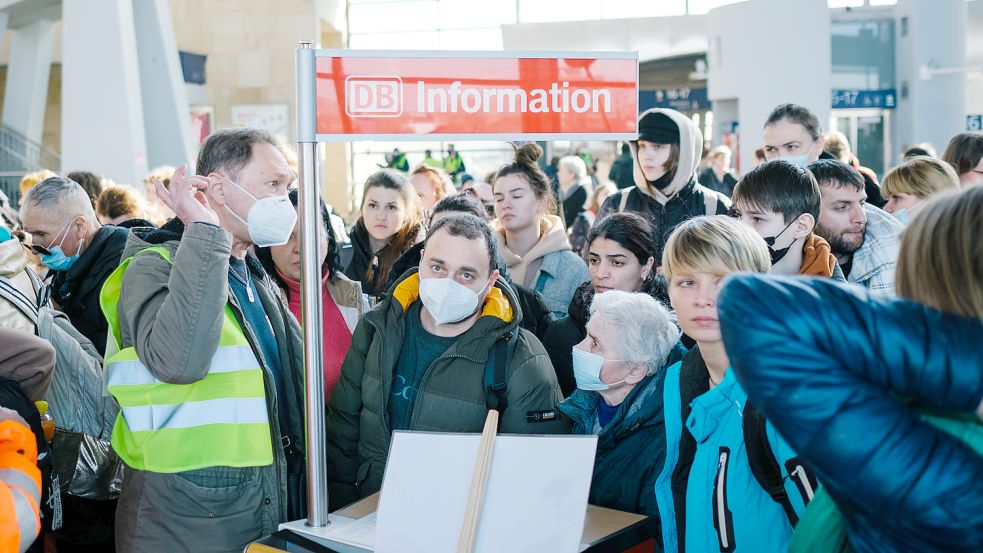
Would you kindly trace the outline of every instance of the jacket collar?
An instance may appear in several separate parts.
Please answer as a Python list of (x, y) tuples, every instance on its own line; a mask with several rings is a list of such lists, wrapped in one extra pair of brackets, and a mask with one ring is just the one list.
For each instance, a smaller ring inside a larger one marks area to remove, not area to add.
[[(515, 312), (509, 299), (499, 287), (501, 280), (492, 289), (485, 300), (480, 317), (490, 316), (498, 319), (507, 324), (512, 322), (515, 317)], [(391, 294), (393, 301), (397, 302), (405, 313), (410, 305), (419, 299), (419, 286), (420, 282), (419, 273), (415, 269), (406, 275), (394, 287)]]
[(717, 386), (692, 401), (692, 410), (686, 421), (687, 427), (698, 443), (704, 442), (722, 426), (728, 417), (742, 417), (747, 400), (747, 395), (739, 383), (732, 369), (728, 369), (724, 377)]
[[(642, 426), (660, 420), (662, 416), (661, 385), (665, 377), (665, 368), (661, 368), (654, 374), (648, 375), (636, 385), (621, 404), (614, 418), (600, 433), (606, 434), (614, 430), (613, 436), (618, 437), (625, 433), (633, 432)], [(558, 408), (579, 427), (590, 433), (596, 433), (598, 407), (601, 397), (599, 393), (577, 389), (570, 396), (559, 404)]]

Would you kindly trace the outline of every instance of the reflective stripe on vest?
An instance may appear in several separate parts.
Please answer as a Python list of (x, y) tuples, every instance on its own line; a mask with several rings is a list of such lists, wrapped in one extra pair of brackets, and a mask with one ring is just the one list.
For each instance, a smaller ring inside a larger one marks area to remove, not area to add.
[[(133, 347), (121, 348), (117, 306), (124, 273), (135, 256), (123, 261), (118, 269), (107, 279), (100, 296), (101, 306), (109, 324), (105, 370), (107, 387), (121, 408), (113, 429), (111, 442), (115, 451), (132, 468), (162, 473), (180, 472), (214, 466), (248, 467), (270, 465), (273, 461), (272, 443), (262, 368), (229, 306), (224, 309), (220, 342), (203, 379), (189, 384), (171, 384), (160, 380), (142, 363)], [(137, 255), (152, 252), (171, 262), (171, 253), (161, 246), (140, 251)]]

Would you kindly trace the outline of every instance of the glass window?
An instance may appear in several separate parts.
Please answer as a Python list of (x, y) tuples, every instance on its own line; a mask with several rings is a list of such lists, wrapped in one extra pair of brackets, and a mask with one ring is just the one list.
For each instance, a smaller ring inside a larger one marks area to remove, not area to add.
[(356, 4), (349, 5), (349, 31), (353, 34), (364, 33), (403, 32), (436, 29), (438, 18), (438, 4), (436, 0)]
[(895, 87), (895, 52), (894, 21), (889, 19), (884, 20), (846, 21), (831, 21), (831, 60), (832, 68), (831, 83), (833, 89), (856, 89), (875, 90)]
[(498, 27), (504, 24), (516, 24), (516, 0), (486, 0), (482, 1), (468, 0), (439, 0), (439, 26), (440, 30), (453, 29), (469, 29), (479, 27)]
[(722, 6), (736, 3), (744, 0), (689, 0), (688, 5), (688, 13), (693, 14), (705, 14), (710, 10)]
[(500, 28), (481, 28), (477, 29), (470, 29), (439, 31), (439, 49), (444, 50), (485, 50), (498, 51), (503, 49), (503, 42)]
[(421, 32), (399, 33), (374, 33), (352, 34), (350, 38), (350, 48), (355, 49), (386, 50), (434, 50), (439, 49), (439, 34), (435, 31), (425, 31)]
[(605, 0), (602, 4), (603, 8), (601, 16), (605, 19), (616, 19), (642, 17), (673, 16), (684, 15), (686, 11), (686, 0)]
[(519, 23), (525, 23), (591, 20), (602, 19), (601, 3), (596, 0), (519, 0)]

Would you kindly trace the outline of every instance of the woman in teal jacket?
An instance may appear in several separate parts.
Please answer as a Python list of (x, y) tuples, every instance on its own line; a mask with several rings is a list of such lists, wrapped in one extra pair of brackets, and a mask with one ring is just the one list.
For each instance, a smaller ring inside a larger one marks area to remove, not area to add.
[(828, 524), (803, 535), (811, 517), (804, 517), (793, 542), (794, 551), (910, 551), (915, 552), (980, 551), (983, 544), (983, 355), (980, 348), (983, 332), (983, 245), (977, 233), (983, 226), (983, 188), (979, 187), (934, 199), (914, 216), (902, 239), (897, 268), (898, 296), (919, 302), (876, 299), (854, 288), (838, 287), (827, 282), (741, 276), (730, 279), (723, 288), (720, 309), (726, 347), (738, 377), (762, 410), (815, 471), (843, 517), (840, 530)]

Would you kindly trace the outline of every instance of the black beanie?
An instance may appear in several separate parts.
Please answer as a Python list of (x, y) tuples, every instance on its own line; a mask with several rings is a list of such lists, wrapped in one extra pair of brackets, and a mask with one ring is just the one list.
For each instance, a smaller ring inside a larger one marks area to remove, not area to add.
[(646, 112), (638, 122), (639, 139), (656, 144), (679, 144), (680, 140), (680, 134), (678, 125), (671, 118), (660, 112)]

